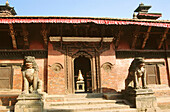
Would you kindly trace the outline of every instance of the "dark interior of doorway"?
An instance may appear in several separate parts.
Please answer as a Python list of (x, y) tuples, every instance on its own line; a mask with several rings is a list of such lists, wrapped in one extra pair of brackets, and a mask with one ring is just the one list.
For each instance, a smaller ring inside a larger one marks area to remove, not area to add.
[(91, 69), (91, 64), (90, 59), (83, 56), (80, 56), (74, 60), (74, 79), (75, 89), (77, 89), (76, 84), (77, 79), (78, 77), (78, 73), (80, 69), (81, 71), (84, 79), (85, 89), (85, 93), (91, 93), (92, 91), (92, 84)]

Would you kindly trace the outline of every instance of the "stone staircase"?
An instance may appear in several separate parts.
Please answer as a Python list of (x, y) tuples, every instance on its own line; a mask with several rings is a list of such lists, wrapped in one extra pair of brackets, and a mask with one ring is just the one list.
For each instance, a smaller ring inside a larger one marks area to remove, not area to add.
[(161, 112), (170, 112), (170, 89), (168, 85), (149, 85), (149, 89), (150, 88), (154, 91), (154, 95), (155, 95), (157, 99), (158, 107), (161, 107), (159, 108), (163, 111)]
[[(46, 102), (45, 111), (48, 112), (90, 112), (88, 111), (93, 112), (137, 112), (137, 110), (133, 108), (130, 108), (131, 106), (126, 100), (122, 99), (116, 99), (108, 100), (103, 98), (103, 94), (97, 94), (91, 93), (89, 94), (80, 94), (68, 95), (64, 96), (64, 97), (63, 101), (57, 102)], [(114, 96), (113, 94), (112, 96)]]

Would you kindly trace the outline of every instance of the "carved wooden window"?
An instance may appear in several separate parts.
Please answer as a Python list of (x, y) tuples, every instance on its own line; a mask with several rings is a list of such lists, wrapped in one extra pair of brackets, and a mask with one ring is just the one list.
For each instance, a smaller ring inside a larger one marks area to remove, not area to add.
[(160, 84), (160, 78), (159, 73), (159, 69), (157, 65), (158, 64), (153, 64), (155, 65), (146, 65), (146, 80), (147, 84)]
[(11, 79), (12, 75), (12, 72), (11, 67), (0, 67), (0, 89), (11, 89), (12, 85), (12, 82), (11, 84), (12, 81), (12, 77)]

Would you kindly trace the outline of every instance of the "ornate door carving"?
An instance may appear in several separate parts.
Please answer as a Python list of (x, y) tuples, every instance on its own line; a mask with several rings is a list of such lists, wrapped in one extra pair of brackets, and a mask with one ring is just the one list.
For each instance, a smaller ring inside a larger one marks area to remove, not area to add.
[(83, 56), (89, 59), (90, 60), (91, 68), (91, 75), (86, 74), (87, 79), (86, 84), (87, 82), (86, 86), (88, 85), (90, 86), (86, 87), (86, 92), (89, 90), (94, 93), (95, 92), (99, 93), (100, 91), (101, 86), (100, 65), (100, 57), (99, 59), (100, 53), (101, 53), (109, 49), (110, 49), (110, 43), (106, 43), (101, 45), (101, 43), (79, 42), (71, 43), (73, 42), (66, 42), (60, 43), (58, 42), (54, 43), (56, 42), (52, 43), (54, 49), (57, 50), (65, 55), (65, 67), (66, 65), (65, 71), (66, 77), (65, 75), (66, 83), (66, 93), (69, 94), (74, 94), (75, 92), (75, 81), (76, 79), (74, 77), (74, 60), (80, 56)]

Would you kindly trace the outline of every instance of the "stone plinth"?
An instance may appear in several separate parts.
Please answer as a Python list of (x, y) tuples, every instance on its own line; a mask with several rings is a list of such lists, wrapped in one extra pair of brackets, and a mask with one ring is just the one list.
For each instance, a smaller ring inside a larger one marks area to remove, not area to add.
[(15, 112), (43, 112), (43, 101), (42, 103), (41, 98), (42, 100), (41, 95), (37, 94), (21, 94), (17, 99), (18, 101), (15, 106)]
[(85, 92), (84, 85), (84, 81), (78, 81), (76, 82), (77, 88), (76, 92)]
[(160, 111), (158, 107), (157, 106), (156, 96), (155, 98), (154, 93), (151, 89), (135, 89), (129, 88), (127, 89), (123, 92), (124, 96), (124, 98), (132, 104), (133, 104), (134, 107), (138, 109), (139, 112), (149, 112), (151, 111), (158, 112)]

